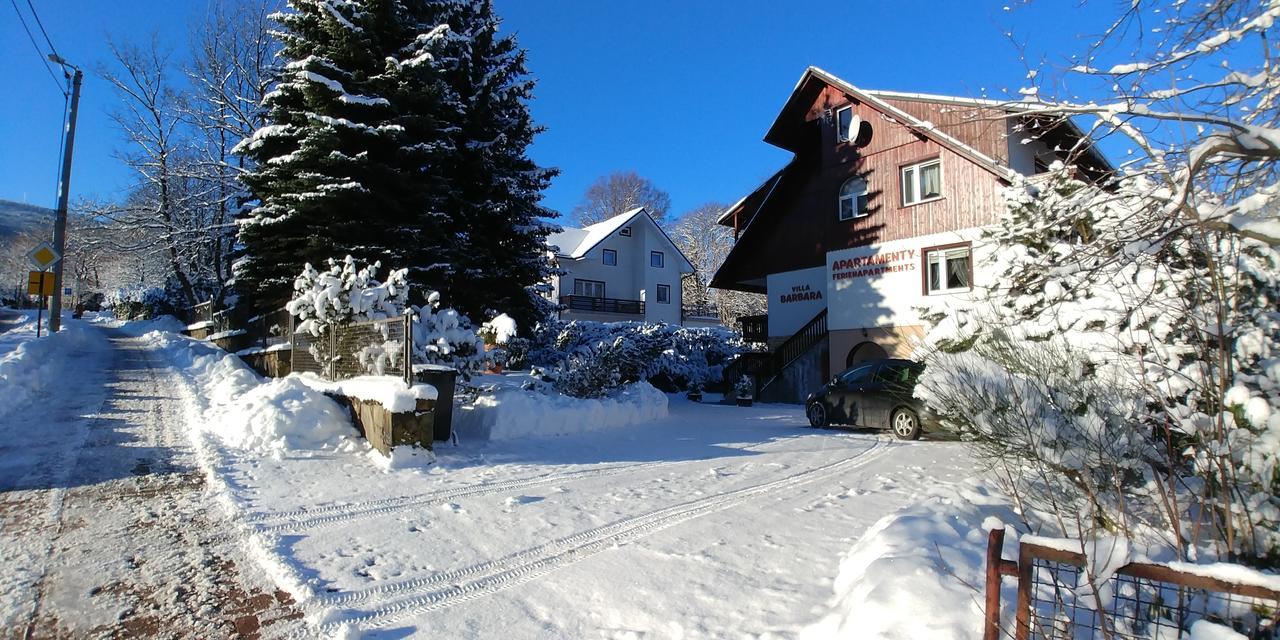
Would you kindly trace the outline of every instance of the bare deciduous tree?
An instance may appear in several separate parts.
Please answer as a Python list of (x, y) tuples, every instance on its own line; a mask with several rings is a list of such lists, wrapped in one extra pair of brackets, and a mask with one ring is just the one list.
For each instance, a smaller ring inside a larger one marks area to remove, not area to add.
[(728, 326), (733, 326), (739, 316), (765, 313), (765, 299), (761, 295), (721, 289), (711, 289), (710, 282), (716, 271), (724, 261), (734, 244), (732, 230), (717, 223), (718, 219), (727, 207), (721, 203), (711, 202), (694, 208), (677, 219), (668, 229), (670, 237), (695, 267), (695, 272), (685, 277), (682, 288), (682, 303), (688, 307), (714, 308), (723, 323)]
[(660, 189), (650, 180), (642, 177), (633, 171), (614, 172), (598, 179), (588, 188), (581, 203), (573, 209), (573, 216), (580, 225), (589, 225), (619, 215), (642, 205), (657, 222), (662, 223), (670, 207), (670, 197), (666, 192)]

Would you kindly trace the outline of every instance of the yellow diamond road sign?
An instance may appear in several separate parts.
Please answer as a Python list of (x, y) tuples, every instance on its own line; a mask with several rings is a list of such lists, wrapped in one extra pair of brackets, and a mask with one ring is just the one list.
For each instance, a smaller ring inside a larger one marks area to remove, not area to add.
[(42, 243), (26, 255), (33, 266), (41, 270), (46, 270), (61, 258), (60, 254), (48, 243)]

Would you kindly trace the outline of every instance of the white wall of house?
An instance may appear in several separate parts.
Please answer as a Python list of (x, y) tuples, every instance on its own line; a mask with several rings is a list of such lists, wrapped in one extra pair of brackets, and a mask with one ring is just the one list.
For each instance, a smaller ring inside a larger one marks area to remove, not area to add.
[(784, 338), (792, 335), (807, 323), (827, 305), (827, 290), (826, 277), (828, 270), (822, 266), (813, 268), (767, 275), (766, 281), (768, 312), (768, 333), (770, 338)]
[(1009, 167), (1015, 171), (1025, 176), (1035, 175), (1035, 158), (1041, 158), (1045, 164), (1050, 164), (1059, 159), (1052, 149), (1042, 141), (1038, 139), (1033, 139), (1033, 134), (1023, 131), (1015, 131), (1014, 128), (1017, 124), (1014, 119), (1008, 119), (1007, 124), (1009, 130), (1008, 137), (1009, 155)]
[(973, 267), (973, 282), (976, 287), (991, 283), (981, 267), (990, 251), (979, 242), (980, 229), (973, 228), (848, 249), (828, 253), (824, 277), (827, 283), (828, 325), (831, 331), (892, 326), (910, 326), (922, 324), (917, 309), (931, 302), (968, 299), (970, 293), (937, 293), (926, 295), (924, 288), (926, 269), (924, 252), (928, 248), (967, 242), (971, 244), (970, 260)]

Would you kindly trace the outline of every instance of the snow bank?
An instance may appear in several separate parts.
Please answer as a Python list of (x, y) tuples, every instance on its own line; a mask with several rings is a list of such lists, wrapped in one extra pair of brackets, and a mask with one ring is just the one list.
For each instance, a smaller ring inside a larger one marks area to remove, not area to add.
[(288, 450), (345, 448), (358, 433), (351, 424), (345, 409), (296, 376), (265, 381), (239, 359), (204, 342), (165, 332), (153, 332), (144, 337), (164, 351), (179, 371), (193, 380), (202, 420), (197, 425), (200, 430), (212, 434), (225, 445), (255, 453), (277, 456)]
[[(853, 547), (844, 558), (834, 585), (835, 595), (825, 616), (800, 635), (805, 640), (848, 638), (975, 640), (982, 638), (982, 589), (985, 574), (986, 526), (1019, 520), (1006, 499), (973, 480), (966, 486), (933, 490), (922, 500), (878, 521)], [(1011, 581), (1007, 581), (1001, 601), (1012, 602), (1017, 593)], [(1012, 539), (1018, 535), (1010, 528), (1007, 534)]]
[(460, 438), (482, 440), (503, 440), (531, 437), (561, 435), (621, 427), (666, 417), (668, 413), (667, 397), (648, 383), (640, 382), (628, 386), (612, 397), (597, 399), (580, 399), (558, 394), (546, 394), (530, 390), (510, 388), (499, 388), (479, 396), (473, 404), (461, 407), (454, 415), (454, 426)]
[(166, 315), (151, 319), (141, 320), (117, 321), (112, 314), (99, 314), (94, 321), (110, 324), (115, 324), (123, 333), (133, 336), (142, 336), (152, 332), (168, 332), (180, 334), (187, 328), (186, 324), (172, 316)]
[(41, 399), (47, 399), (59, 393), (77, 393), (77, 389), (68, 386), (67, 381), (79, 379), (76, 373), (86, 359), (105, 353), (108, 349), (106, 338), (99, 332), (76, 321), (68, 321), (58, 333), (35, 339), (35, 324), (34, 320), (20, 324), (3, 334), (5, 346), (12, 348), (0, 358), (0, 418)]

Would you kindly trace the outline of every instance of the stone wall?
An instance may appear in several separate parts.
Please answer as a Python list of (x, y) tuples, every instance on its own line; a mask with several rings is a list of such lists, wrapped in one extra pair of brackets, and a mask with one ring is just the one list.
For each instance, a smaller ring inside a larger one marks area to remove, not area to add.
[(376, 450), (389, 456), (392, 446), (409, 445), (431, 450), (433, 446), (433, 432), (435, 412), (435, 402), (430, 400), (418, 400), (416, 410), (409, 412), (393, 413), (377, 402), (335, 394), (326, 394), (349, 410), (355, 426)]

